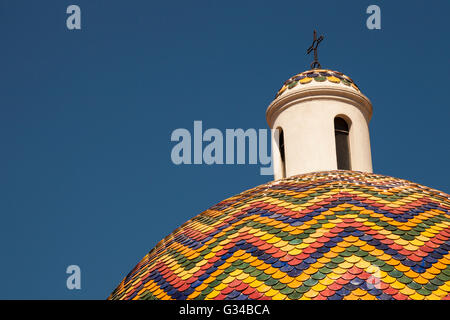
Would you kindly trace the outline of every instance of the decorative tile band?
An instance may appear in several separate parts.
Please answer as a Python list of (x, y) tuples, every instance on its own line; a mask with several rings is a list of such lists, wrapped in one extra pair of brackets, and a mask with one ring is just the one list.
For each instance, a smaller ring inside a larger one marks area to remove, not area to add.
[(292, 77), (286, 81), (276, 95), (276, 97), (280, 96), (284, 92), (289, 89), (296, 87), (298, 85), (302, 85), (310, 83), (313, 81), (321, 82), (328, 81), (336, 84), (341, 83), (347, 86), (352, 86), (355, 90), (360, 91), (357, 86), (351, 78), (341, 73), (341, 72), (324, 69), (314, 69), (303, 72)]
[(330, 171), (301, 175), (265, 184), (249, 190), (221, 202), (188, 221), (163, 240), (141, 260), (112, 293), (108, 299), (327, 299), (450, 299), (450, 195), (404, 180), (381, 175), (349, 171)]

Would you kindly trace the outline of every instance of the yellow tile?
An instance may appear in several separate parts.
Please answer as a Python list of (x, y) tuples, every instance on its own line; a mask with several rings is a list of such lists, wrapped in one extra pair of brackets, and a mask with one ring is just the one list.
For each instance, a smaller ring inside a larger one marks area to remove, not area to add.
[(214, 299), (218, 294), (219, 296), (220, 291), (212, 290), (214, 291), (212, 291), (206, 296), (205, 300), (207, 300)]
[(354, 264), (355, 264), (361, 260), (361, 258), (357, 256), (353, 255), (351, 256), (343, 258), (348, 262)]
[(272, 273), (272, 278), (276, 279), (280, 279), (286, 275), (285, 273), (279, 270), (277, 270), (273, 275)]
[(235, 277), (242, 273), (244, 271), (240, 269), (237, 269), (235, 270), (230, 273), (230, 276)]
[(448, 293), (444, 291), (439, 288), (433, 292), (433, 294), (440, 297), (440, 299), (441, 299), (447, 295)]
[(279, 291), (272, 288), (266, 292), (265, 295), (269, 297), (272, 297), (280, 293), (279, 292)]
[(303, 251), (296, 248), (295, 248), (293, 249), (288, 252), (289, 254), (294, 256), (299, 254)]
[(222, 279), (222, 283), (228, 284), (229, 283), (230, 283), (235, 280), (235, 278), (231, 276), (229, 276), (223, 280)]
[(211, 252), (203, 257), (205, 258), (203, 259), (208, 260), (214, 257), (215, 255), (215, 253), (213, 252)]
[(418, 277), (414, 279), (415, 281), (416, 282), (423, 285), (427, 284), (429, 281), (421, 276)]
[(424, 242), (419, 240), (417, 238), (409, 243), (413, 244), (411, 245), (418, 246), (423, 246), (424, 244)]
[(422, 277), (429, 280), (433, 279), (437, 276), (428, 272), (425, 272), (421, 274)]
[(327, 273), (327, 278), (331, 279), (332, 280), (336, 280), (340, 278), (341, 276), (341, 274), (332, 272), (328, 274)]
[(223, 270), (219, 269), (217, 269), (217, 270), (211, 273), (211, 277), (215, 277), (214, 278), (223, 273)]
[(425, 297), (426, 300), (440, 300), (441, 298), (441, 297), (432, 293), (433, 294), (428, 295), (430, 296)]
[(215, 288), (215, 290), (219, 291), (219, 292), (226, 288), (227, 288), (227, 284), (223, 283), (218, 284)]
[(442, 270), (446, 269), (447, 265), (441, 262), (443, 260), (439, 261), (432, 265), (436, 268)]
[(320, 292), (326, 289), (327, 287), (321, 283), (320, 282), (318, 283), (311, 288), (313, 290), (317, 292)]
[(243, 281), (244, 280), (249, 277), (249, 274), (248, 274), (244, 272), (243, 272), (237, 276), (236, 279)]
[(365, 295), (360, 298), (363, 300), (378, 300), (377, 297), (374, 296), (368, 293), (365, 294)]
[(264, 271), (265, 273), (269, 275), (272, 275), (280, 269), (278, 269), (273, 267), (269, 267), (265, 270)]
[(360, 297), (360, 296), (364, 296), (367, 292), (366, 291), (359, 288), (356, 288), (353, 292), (352, 290), (352, 294), (353, 294)]
[(343, 300), (359, 300), (360, 298), (360, 297), (355, 295), (351, 293), (350, 294), (344, 297)]
[(337, 246), (336, 246), (332, 248), (331, 247), (331, 251), (337, 253), (339, 253), (345, 251), (345, 248)]
[(252, 288), (256, 288), (262, 285), (264, 283), (258, 280), (255, 280), (249, 284)]
[(408, 267), (400, 263), (400, 265), (399, 263), (396, 267), (395, 265), (395, 269), (396, 269), (404, 273), (409, 271), (412, 270)]
[(297, 280), (293, 280), (292, 282), (287, 283), (287, 286), (291, 288), (297, 288), (303, 283)]
[(371, 266), (371, 263), (362, 259), (360, 261), (355, 264), (355, 266), (361, 269), (362, 269), (366, 270), (365, 269)]
[(401, 262), (392, 258), (388, 260), (387, 259), (386, 263), (392, 266), (395, 266), (399, 264)]
[(450, 293), (450, 281), (448, 281), (441, 286), (440, 286), (439, 290), (440, 289), (446, 292)]
[(310, 290), (303, 295), (308, 298), (313, 298), (317, 296), (318, 294), (319, 293), (313, 290)]
[(314, 268), (310, 266), (309, 268), (303, 271), (303, 274), (311, 275), (317, 272), (319, 270), (316, 268)]
[(272, 289), (272, 288), (264, 284), (261, 284), (261, 285), (257, 287), (257, 290), (262, 293), (268, 292), (268, 291)]
[(394, 242), (397, 243), (398, 245), (405, 246), (409, 244), (409, 243), (408, 241), (400, 238), (401, 239), (398, 239)]
[(249, 276), (241, 281), (244, 281), (242, 282), (249, 284), (256, 280), (256, 278), (251, 276)]
[(388, 275), (387, 275), (383, 277), (381, 277), (382, 281), (388, 284), (391, 284), (395, 282), (396, 280), (396, 279)]
[(273, 244), (279, 242), (281, 239), (277, 237), (272, 237), (272, 238), (267, 240), (266, 242), (270, 244)]
[(437, 275), (441, 273), (441, 271), (433, 266), (432, 266), (428, 268), (427, 271), (427, 272)]
[(229, 258), (228, 261), (224, 262), (223, 264), (218, 266), (219, 271), (220, 270), (223, 270), (227, 268), (231, 265), (231, 261), (229, 260), (232, 258)]
[(189, 299), (193, 299), (197, 297), (199, 295), (200, 295), (201, 292), (199, 291), (195, 291), (189, 295), (188, 298)]
[(278, 293), (271, 298), (274, 300), (284, 300), (288, 297), (287, 296), (281, 293)]
[(414, 300), (424, 300), (425, 296), (422, 295), (416, 292), (411, 295), (409, 297)]
[(394, 288), (398, 290), (400, 290), (404, 288), (405, 288), (406, 285), (398, 281), (396, 281), (390, 284), (393, 288)]
[(383, 252), (384, 253), (377, 257), (380, 259), (384, 261), (388, 261), (393, 258), (392, 257), (392, 256), (387, 254)]
[(344, 262), (340, 264), (339, 263), (339, 267), (343, 268), (344, 269), (348, 269), (352, 267), (353, 265), (353, 263), (350, 263), (346, 261)]
[(190, 278), (192, 275), (189, 273), (187, 273), (179, 277), (183, 280), (186, 280)]
[(214, 281), (215, 279), (216, 278), (210, 276), (203, 281), (203, 282), (208, 284)]
[(415, 293), (415, 290), (412, 289), (406, 286), (404, 287), (406, 288), (401, 289), (400, 292), (408, 296), (409, 296)]
[(347, 273), (347, 269), (342, 268), (338, 267), (336, 268), (332, 271), (336, 274), (340, 274), (340, 275), (345, 273), (346, 271)]
[(278, 281), (280, 281), (280, 282), (284, 284), (288, 284), (290, 282), (294, 280), (294, 278), (287, 275), (286, 275)]

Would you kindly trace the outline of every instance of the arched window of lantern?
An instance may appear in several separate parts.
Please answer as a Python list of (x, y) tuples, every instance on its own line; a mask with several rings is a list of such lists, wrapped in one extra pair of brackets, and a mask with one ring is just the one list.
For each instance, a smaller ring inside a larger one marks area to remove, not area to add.
[(335, 144), (336, 142), (337, 168), (341, 170), (351, 170), (351, 164), (349, 142), (349, 138), (350, 126), (347, 121), (343, 118), (339, 116), (334, 118)]
[(281, 127), (279, 127), (277, 128), (278, 138), (278, 146), (281, 160), (280, 163), (281, 161), (282, 178), (285, 178), (286, 176), (286, 169), (285, 152), (285, 148), (284, 133)]

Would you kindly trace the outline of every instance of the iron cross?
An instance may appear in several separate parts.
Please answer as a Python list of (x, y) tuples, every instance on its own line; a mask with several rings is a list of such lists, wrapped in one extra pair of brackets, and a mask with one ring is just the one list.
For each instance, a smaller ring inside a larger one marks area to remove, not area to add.
[(311, 69), (321, 68), (321, 66), (319, 62), (318, 61), (317, 51), (319, 43), (325, 38), (321, 35), (318, 39), (317, 36), (316, 30), (314, 30), (314, 36), (312, 45), (308, 48), (307, 53), (308, 54), (312, 51), (314, 51), (314, 60), (311, 64)]

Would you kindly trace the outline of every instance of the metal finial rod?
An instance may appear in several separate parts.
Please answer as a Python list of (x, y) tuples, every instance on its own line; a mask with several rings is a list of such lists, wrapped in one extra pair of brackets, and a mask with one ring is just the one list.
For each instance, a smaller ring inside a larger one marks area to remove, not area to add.
[(317, 34), (315, 29), (313, 34), (314, 36), (313, 41), (311, 46), (308, 48), (307, 53), (308, 55), (312, 50), (314, 53), (314, 60), (311, 64), (311, 69), (321, 68), (321, 66), (318, 60), (317, 49), (318, 51), (318, 46), (324, 38), (322, 34), (319, 38), (317, 38)]

